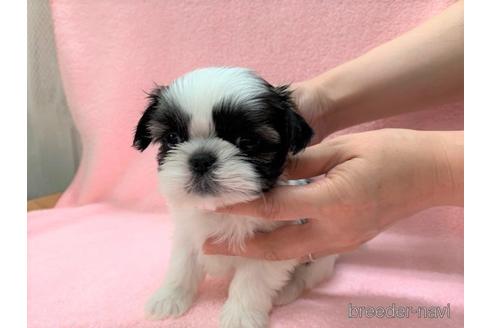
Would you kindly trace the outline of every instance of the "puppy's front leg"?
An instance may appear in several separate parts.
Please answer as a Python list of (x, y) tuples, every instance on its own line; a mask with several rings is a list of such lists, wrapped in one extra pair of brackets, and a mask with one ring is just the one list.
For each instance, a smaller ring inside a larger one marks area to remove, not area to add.
[(264, 328), (268, 326), (269, 313), (272, 307), (272, 303), (273, 299), (279, 290), (286, 284), (290, 276), (290, 272), (294, 270), (297, 260), (274, 262), (245, 260), (245, 264), (237, 269), (229, 288), (229, 295), (221, 313), (220, 324), (221, 328)]
[(202, 265), (198, 262), (197, 253), (193, 248), (190, 242), (178, 237), (174, 242), (170, 263), (166, 276), (162, 285), (148, 301), (145, 307), (145, 311), (148, 318), (156, 320), (171, 316), (180, 316), (188, 310), (192, 303), (198, 287), (204, 275)]

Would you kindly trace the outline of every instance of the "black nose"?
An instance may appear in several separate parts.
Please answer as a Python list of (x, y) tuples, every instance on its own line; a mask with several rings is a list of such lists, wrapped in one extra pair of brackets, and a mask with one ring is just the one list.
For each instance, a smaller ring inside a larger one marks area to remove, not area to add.
[(189, 164), (192, 171), (197, 174), (202, 175), (208, 171), (211, 167), (217, 160), (216, 156), (213, 154), (209, 152), (205, 152), (201, 151), (202, 152), (193, 153), (189, 159)]

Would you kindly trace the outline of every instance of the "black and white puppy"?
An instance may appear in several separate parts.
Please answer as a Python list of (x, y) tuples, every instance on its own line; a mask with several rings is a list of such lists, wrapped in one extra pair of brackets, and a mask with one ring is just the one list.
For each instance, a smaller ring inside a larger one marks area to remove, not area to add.
[(151, 143), (158, 144), (159, 185), (161, 193), (166, 197), (175, 225), (175, 230), (171, 260), (163, 283), (146, 304), (146, 314), (154, 319), (181, 315), (189, 309), (204, 274), (221, 275), (234, 272), (227, 301), (223, 308), (220, 320), (221, 327), (268, 327), (268, 316), (273, 304), (285, 304), (297, 298), (305, 288), (310, 288), (332, 273), (335, 256), (321, 258), (308, 265), (302, 264), (297, 260), (271, 261), (233, 257), (203, 255), (202, 246), (206, 239), (212, 238), (229, 243), (230, 247), (243, 247), (245, 240), (259, 231), (265, 232), (293, 222), (274, 222), (249, 217), (233, 216), (214, 213), (211, 209), (235, 203), (252, 200), (281, 182), (281, 175), (288, 156), (305, 149), (314, 132), (299, 114), (286, 86), (274, 87), (250, 70), (242, 68), (206, 68), (193, 71), (177, 79), (169, 86), (156, 88), (149, 96), (150, 103), (140, 120), (135, 132), (134, 147), (142, 151)]

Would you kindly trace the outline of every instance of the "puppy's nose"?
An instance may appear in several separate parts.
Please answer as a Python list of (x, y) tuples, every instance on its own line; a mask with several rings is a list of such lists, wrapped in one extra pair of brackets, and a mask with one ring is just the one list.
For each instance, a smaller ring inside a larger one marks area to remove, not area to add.
[(195, 173), (201, 175), (205, 174), (217, 160), (216, 156), (209, 152), (200, 151), (202, 152), (197, 152), (191, 155), (190, 159), (189, 157), (189, 161), (190, 169)]

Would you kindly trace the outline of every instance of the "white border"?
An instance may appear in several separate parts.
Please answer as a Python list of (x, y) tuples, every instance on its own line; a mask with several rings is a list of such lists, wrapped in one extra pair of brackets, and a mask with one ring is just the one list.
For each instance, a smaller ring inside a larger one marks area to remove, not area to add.
[(492, 86), (491, 82), (492, 76), (491, 64), (492, 58), (491, 44), (492, 18), (492, 7), (490, 1), (465, 1), (465, 326), (472, 327), (482, 327), (491, 326), (491, 313), (490, 302), (492, 274), (491, 265), (492, 256), (490, 251), (492, 240), (492, 209), (488, 206), (492, 205), (492, 154), (492, 138), (491, 134), (492, 126), (491, 114), (492, 108)]
[(3, 46), (1, 51), (0, 86), (2, 100), (0, 137), (3, 157), (0, 161), (1, 203), (2, 208), (0, 217), (0, 257), (2, 261), (0, 290), (2, 294), (0, 298), (0, 307), (2, 315), (2, 327), (27, 327), (27, 283), (27, 269), (26, 206), (27, 156), (26, 137), (27, 88), (26, 77), (27, 73), (26, 62), (27, 53), (26, 42), (26, 1), (10, 1), (4, 3), (0, 10), (1, 38)]
[[(492, 278), (490, 246), (492, 239), (492, 210), (487, 206), (491, 204), (492, 174), (492, 150), (491, 121), (492, 101), (491, 39), (492, 4), (487, 1), (465, 1), (465, 160), (465, 264), (465, 324), (470, 327), (484, 327), (491, 319), (489, 305), (489, 298)], [(2, 310), (2, 327), (27, 327), (26, 308), (26, 254), (27, 250), (26, 239), (26, 96), (26, 3), (22, 1), (10, 1), (3, 5), (0, 19), (3, 43), (1, 76), (2, 104), (2, 126), (0, 130), (2, 143), (1, 180), (2, 209), (0, 247), (0, 254), (3, 263), (2, 270), (0, 307)]]

